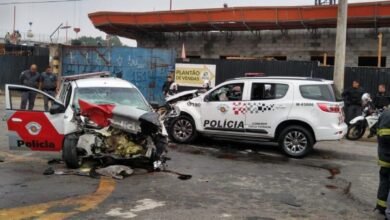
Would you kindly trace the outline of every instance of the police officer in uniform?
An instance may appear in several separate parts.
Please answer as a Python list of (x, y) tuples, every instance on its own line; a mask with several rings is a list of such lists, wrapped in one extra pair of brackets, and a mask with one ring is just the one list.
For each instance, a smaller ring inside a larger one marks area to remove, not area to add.
[(178, 87), (176, 83), (174, 82), (173, 77), (174, 71), (171, 71), (171, 74), (167, 76), (167, 80), (164, 83), (162, 89), (162, 91), (165, 97), (176, 94), (178, 89)]
[[(56, 95), (57, 85), (57, 76), (52, 73), (52, 69), (49, 65), (46, 69), (46, 71), (41, 74), (41, 81), (40, 79), (41, 85), (41, 89), (48, 94), (54, 97)], [(48, 105), (49, 100), (48, 97), (44, 96), (44, 107), (45, 111), (49, 111), (49, 103)], [(50, 102), (51, 102), (52, 105), (52, 99)]]
[(354, 80), (352, 84), (352, 87), (344, 91), (342, 95), (346, 106), (346, 123), (349, 124), (350, 120), (361, 114), (362, 103), (361, 100), (362, 96), (364, 93), (363, 89), (361, 89), (359, 81), (355, 80)]
[[(22, 72), (20, 76), (20, 80), (21, 84), (27, 86), (38, 89), (40, 80), (40, 75), (37, 71), (37, 66), (34, 64), (32, 64), (29, 70), (26, 70)], [(22, 110), (26, 110), (27, 104), (28, 102), (28, 110), (33, 110), (36, 97), (36, 92), (30, 91), (23, 91), (22, 93), (21, 100), (21, 104), (20, 109)]]
[(377, 197), (377, 204), (376, 209), (382, 214), (384, 214), (387, 206), (386, 201), (387, 201), (390, 187), (390, 109), (383, 112), (378, 121), (378, 129), (377, 133), (378, 139), (378, 163), (380, 167), (379, 175), (380, 179)]
[(384, 84), (380, 84), (378, 87), (378, 92), (374, 98), (374, 104), (377, 109), (381, 109), (385, 108), (390, 104), (390, 100), (388, 95), (386, 91), (386, 85)]

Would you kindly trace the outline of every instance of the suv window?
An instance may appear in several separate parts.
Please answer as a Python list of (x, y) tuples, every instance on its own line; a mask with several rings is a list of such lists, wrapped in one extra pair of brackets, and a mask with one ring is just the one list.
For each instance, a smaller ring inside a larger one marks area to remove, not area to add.
[(335, 102), (336, 100), (335, 95), (333, 91), (333, 87), (331, 85), (325, 84), (319, 84), (315, 85), (301, 85), (300, 88), (300, 92), (303, 98), (316, 100), (325, 101)]
[(235, 83), (233, 84), (228, 84), (220, 87), (210, 93), (209, 97), (209, 101), (240, 101), (242, 100), (242, 96), (244, 85), (244, 83)]
[(288, 90), (289, 86), (286, 84), (265, 83), (253, 83), (252, 86), (251, 96), (251, 100), (263, 100), (278, 99), (283, 98), (286, 94)]

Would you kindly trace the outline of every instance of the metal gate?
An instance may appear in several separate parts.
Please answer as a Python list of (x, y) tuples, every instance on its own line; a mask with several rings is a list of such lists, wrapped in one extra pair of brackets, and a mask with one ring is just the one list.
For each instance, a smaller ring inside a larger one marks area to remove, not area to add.
[(115, 47), (111, 48), (101, 47), (81, 47), (67, 46), (62, 48), (62, 75), (70, 75), (90, 72), (107, 71), (118, 77), (122, 78), (136, 85), (148, 100), (149, 101), (162, 101), (163, 97), (161, 91), (162, 86), (170, 69), (174, 68), (176, 54), (173, 50), (165, 49), (129, 48), (131, 47)]

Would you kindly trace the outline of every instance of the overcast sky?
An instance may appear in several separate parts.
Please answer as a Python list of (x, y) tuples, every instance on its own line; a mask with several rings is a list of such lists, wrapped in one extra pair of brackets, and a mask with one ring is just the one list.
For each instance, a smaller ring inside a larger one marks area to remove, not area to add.
[[(79, 36), (100, 36), (104, 37), (105, 33), (95, 29), (88, 17), (88, 13), (99, 11), (118, 11), (137, 12), (144, 11), (169, 10), (169, 0), (82, 0), (79, 2), (50, 3), (40, 4), (28, 4), (16, 5), (16, 29), (22, 32), (26, 32), (29, 28), (29, 22), (33, 22), (32, 29), (35, 34), (42, 34), (47, 36), (51, 34), (60, 23), (67, 23), (73, 27), (80, 27), (81, 29)], [(273, 6), (302, 5), (313, 5), (315, 0), (236, 0), (173, 0), (173, 9), (213, 8), (222, 6), (225, 1), (230, 7), (239, 6)], [(13, 5), (0, 5), (0, 33), (3, 34), (7, 31), (12, 31), (13, 23)], [(0, 0), (0, 3), (15, 2), (20, 2), (43, 1), (41, 0)], [(349, 0), (349, 3), (362, 2), (373, 2), (376, 0)], [(134, 45), (134, 41), (126, 40), (124, 42), (129, 45)], [(74, 31), (68, 31), (71, 37), (75, 36)], [(60, 38), (65, 36), (64, 30), (62, 32)]]

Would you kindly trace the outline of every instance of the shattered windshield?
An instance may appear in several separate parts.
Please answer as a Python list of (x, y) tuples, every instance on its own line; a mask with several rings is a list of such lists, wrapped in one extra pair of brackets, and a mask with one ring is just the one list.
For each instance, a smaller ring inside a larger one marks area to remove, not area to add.
[(78, 108), (78, 99), (82, 99), (88, 102), (96, 104), (117, 104), (129, 106), (148, 111), (150, 110), (148, 105), (143, 98), (139, 91), (134, 88), (120, 88), (98, 87), (94, 87), (92, 88), (78, 88), (75, 90), (75, 94), (73, 103), (76, 108)]

